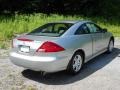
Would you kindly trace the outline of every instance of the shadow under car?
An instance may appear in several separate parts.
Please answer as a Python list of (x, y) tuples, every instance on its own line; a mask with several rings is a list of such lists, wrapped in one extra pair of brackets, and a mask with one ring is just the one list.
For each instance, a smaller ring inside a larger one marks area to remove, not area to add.
[(42, 76), (40, 72), (33, 71), (28, 69), (23, 71), (22, 74), (25, 77), (32, 80), (37, 81), (37, 82), (46, 84), (51, 85), (60, 85), (69, 84), (74, 82), (79, 81), (87, 77), (92, 74), (98, 70), (102, 68), (108, 64), (117, 57), (120, 57), (119, 55), (120, 53), (120, 49), (118, 48), (114, 48), (113, 52), (109, 54), (105, 53), (102, 54), (89, 61), (88, 63), (84, 64), (83, 68), (82, 68), (80, 73), (76, 75), (73, 76), (73, 75), (66, 74), (65, 71), (58, 72), (54, 73), (48, 73), (44, 76)]

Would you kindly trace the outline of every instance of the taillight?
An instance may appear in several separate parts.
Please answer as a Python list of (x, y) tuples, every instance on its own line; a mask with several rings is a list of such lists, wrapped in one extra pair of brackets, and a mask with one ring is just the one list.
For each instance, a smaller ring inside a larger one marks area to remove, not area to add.
[(18, 38), (19, 41), (23, 41), (32, 42), (34, 40), (23, 38)]
[(65, 49), (57, 44), (52, 42), (48, 42), (48, 41), (44, 43), (37, 49), (36, 53), (37, 52), (58, 52), (66, 50)]

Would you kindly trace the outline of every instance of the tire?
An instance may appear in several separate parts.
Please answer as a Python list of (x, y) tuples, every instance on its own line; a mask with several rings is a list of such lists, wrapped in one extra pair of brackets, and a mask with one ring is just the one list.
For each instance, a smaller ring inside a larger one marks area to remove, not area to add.
[(114, 48), (114, 40), (111, 39), (109, 42), (107, 53), (112, 53), (112, 52)]
[(79, 52), (76, 52), (73, 56), (68, 65), (67, 72), (71, 74), (75, 75), (79, 73), (83, 65), (83, 54)]

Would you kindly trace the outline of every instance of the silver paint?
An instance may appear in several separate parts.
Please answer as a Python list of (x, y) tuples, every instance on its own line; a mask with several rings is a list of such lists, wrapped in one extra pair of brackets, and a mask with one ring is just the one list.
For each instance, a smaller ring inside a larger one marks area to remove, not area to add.
[[(13, 40), (14, 44), (15, 47), (11, 50), (10, 54), (10, 58), (13, 63), (19, 66), (23, 66), (22, 67), (37, 71), (54, 72), (60, 71), (66, 69), (73, 55), (76, 51), (80, 50), (84, 51), (85, 55), (85, 58), (84, 63), (85, 63), (91, 59), (106, 51), (111, 37), (112, 37), (112, 34), (110, 32), (100, 33), (87, 34), (79, 35), (74, 35), (75, 31), (79, 28), (78, 27), (85, 23), (91, 22), (89, 21), (63, 21), (61, 22), (68, 23), (74, 23), (74, 25), (69, 28), (62, 36), (58, 37), (37, 36), (27, 35), (22, 35), (18, 37), (17, 37)], [(65, 50), (60, 52), (51, 53), (47, 53), (41, 52), (37, 53), (36, 51), (45, 41), (50, 41), (55, 43), (65, 48)], [(24, 53), (19, 51), (18, 45), (23, 45), (30, 46), (30, 52), (28, 53)], [(33, 42), (26, 42), (18, 41), (17, 38), (27, 38), (33, 40), (35, 41)]]

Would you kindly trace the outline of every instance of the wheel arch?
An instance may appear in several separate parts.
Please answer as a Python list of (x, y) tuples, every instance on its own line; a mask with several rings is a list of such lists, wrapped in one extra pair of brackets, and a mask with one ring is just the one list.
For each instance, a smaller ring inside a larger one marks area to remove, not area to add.
[(80, 52), (83, 56), (83, 64), (85, 61), (85, 51), (83, 49), (79, 49), (75, 51), (73, 55), (78, 52)]
[[(80, 53), (82, 54), (83, 58), (82, 67), (85, 61), (85, 54), (84, 50), (80, 49), (79, 49), (74, 52), (72, 57), (68, 64), (67, 69), (66, 67), (67, 72), (73, 74), (73, 75), (77, 74), (72, 71), (70, 70), (72, 70), (71, 67), (71, 62), (74, 55), (79, 52)], [(79, 72), (80, 71), (76, 72), (79, 73)]]

